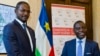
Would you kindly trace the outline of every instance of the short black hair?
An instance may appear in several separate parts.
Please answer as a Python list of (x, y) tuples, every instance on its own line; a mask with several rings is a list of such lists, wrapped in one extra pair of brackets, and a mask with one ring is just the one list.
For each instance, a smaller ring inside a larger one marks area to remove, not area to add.
[(19, 1), (21, 2), (18, 2), (15, 8), (16, 11), (20, 6), (22, 4), (26, 4), (30, 7), (28, 3), (24, 1)]
[(73, 27), (75, 28), (75, 25), (78, 23), (84, 23), (85, 24), (83, 21), (79, 20), (75, 22)]

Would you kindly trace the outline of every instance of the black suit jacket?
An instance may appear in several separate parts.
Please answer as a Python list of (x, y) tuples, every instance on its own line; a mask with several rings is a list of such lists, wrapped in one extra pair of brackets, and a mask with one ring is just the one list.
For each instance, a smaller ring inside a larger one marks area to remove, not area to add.
[[(100, 56), (100, 53), (99, 48), (97, 43), (90, 40), (87, 40), (86, 38), (85, 48), (84, 52), (84, 56)], [(65, 43), (62, 53), (62, 55), (60, 56), (76, 56), (76, 39), (69, 41)]]
[(13, 22), (8, 24), (4, 27), (3, 34), (3, 39), (4, 43), (7, 53), (8, 56), (35, 56), (35, 51), (36, 43), (35, 34), (33, 30), (29, 27), (27, 26), (28, 29), (32, 39), (33, 47), (33, 51), (31, 51), (31, 48), (28, 36), (27, 34), (20, 24), (15, 20)]

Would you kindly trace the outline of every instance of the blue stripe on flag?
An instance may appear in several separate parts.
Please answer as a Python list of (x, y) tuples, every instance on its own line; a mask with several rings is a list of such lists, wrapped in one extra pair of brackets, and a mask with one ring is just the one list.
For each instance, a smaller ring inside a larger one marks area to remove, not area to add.
[(46, 9), (44, 5), (44, 0), (42, 0), (42, 6), (39, 19), (40, 23), (40, 24), (42, 28), (45, 32), (49, 41), (51, 48), (53, 46), (53, 42), (51, 30), (47, 32), (45, 27), (44, 27), (46, 22), (47, 23), (48, 23), (48, 19)]

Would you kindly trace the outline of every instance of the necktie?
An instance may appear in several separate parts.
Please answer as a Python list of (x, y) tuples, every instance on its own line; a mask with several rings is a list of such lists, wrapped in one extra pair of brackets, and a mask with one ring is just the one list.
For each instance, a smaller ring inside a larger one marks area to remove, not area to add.
[(26, 32), (26, 25), (27, 24), (23, 23), (23, 27)]
[(27, 28), (27, 26), (24, 22), (23, 25), (23, 27), (28, 36), (31, 48), (32, 52), (33, 50), (33, 46), (31, 36)]
[(77, 56), (82, 56), (82, 44), (81, 46), (82, 41), (81, 40), (77, 42), (79, 43), (78, 47)]

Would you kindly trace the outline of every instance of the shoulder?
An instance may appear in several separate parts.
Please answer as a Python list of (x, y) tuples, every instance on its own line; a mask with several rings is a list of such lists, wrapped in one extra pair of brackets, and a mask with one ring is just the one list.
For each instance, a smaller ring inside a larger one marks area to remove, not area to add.
[(29, 26), (28, 27), (27, 25), (28, 29), (35, 31)]
[(86, 39), (87, 42), (92, 44), (96, 44), (98, 43), (92, 40)]
[(66, 41), (65, 44), (67, 45), (74, 44), (76, 41), (76, 39), (71, 39), (73, 40)]
[(9, 23), (4, 26), (4, 29), (12, 29), (12, 28), (14, 25), (14, 23), (12, 22)]
[(9, 34), (10, 35), (11, 33), (11, 36), (14, 31), (13, 28), (14, 30), (13, 26), (14, 28), (14, 23), (10, 22), (12, 23), (8, 23), (8, 24), (4, 26), (3, 31), (4, 35), (8, 35)]
[(66, 41), (66, 43), (71, 43), (76, 41), (76, 39), (71, 39), (73, 40)]
[(29, 31), (34, 32), (34, 29), (30, 28), (32, 27), (27, 26), (29, 30)]
[(98, 46), (98, 43), (92, 40), (87, 39), (86, 41), (89, 45), (94, 46)]

